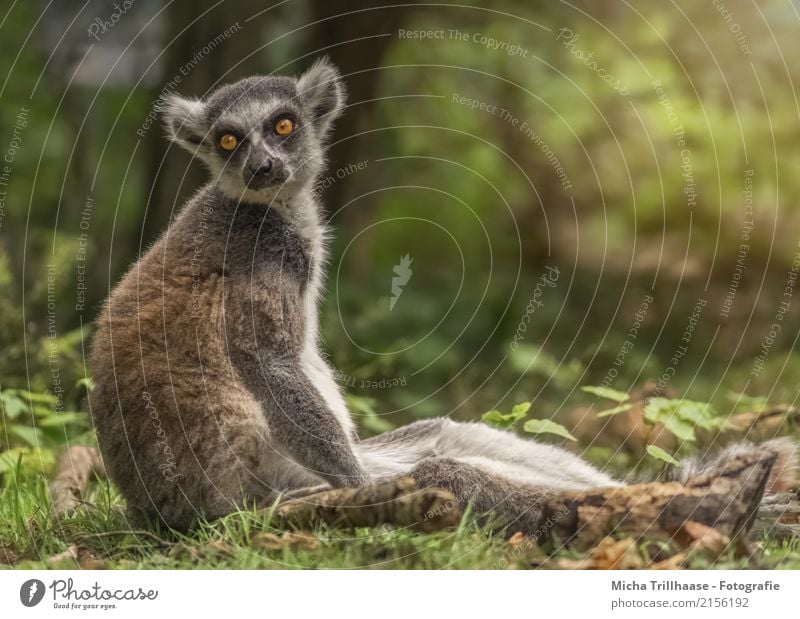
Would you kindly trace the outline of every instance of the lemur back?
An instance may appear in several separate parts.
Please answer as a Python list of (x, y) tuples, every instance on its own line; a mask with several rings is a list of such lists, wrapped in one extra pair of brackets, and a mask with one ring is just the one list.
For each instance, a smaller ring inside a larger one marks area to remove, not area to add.
[[(175, 528), (188, 528), (198, 517), (213, 518), (247, 505), (265, 505), (283, 494), (297, 495), (322, 486), (352, 486), (409, 474), (422, 486), (440, 486), (452, 491), (463, 505), (532, 534), (539, 525), (541, 499), (556, 491), (621, 485), (571, 452), (477, 424), (438, 419), (418, 422), (369, 440), (360, 441), (331, 371), (317, 347), (317, 305), (322, 287), (326, 236), (313, 186), (323, 166), (325, 147), (333, 119), (344, 109), (344, 91), (337, 69), (322, 60), (299, 78), (255, 76), (221, 88), (202, 101), (171, 96), (162, 108), (169, 137), (208, 165), (213, 179), (186, 204), (174, 222), (113, 289), (99, 317), (90, 355), (96, 387), (90, 395), (90, 408), (108, 474), (120, 488), (134, 517), (160, 520)], [(793, 442), (768, 445), (781, 454), (782, 465), (773, 483), (776, 489), (793, 476), (796, 460)]]

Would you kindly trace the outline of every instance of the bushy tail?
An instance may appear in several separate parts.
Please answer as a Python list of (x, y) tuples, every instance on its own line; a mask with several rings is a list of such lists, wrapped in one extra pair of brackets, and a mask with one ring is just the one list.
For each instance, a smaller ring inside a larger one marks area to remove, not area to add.
[(677, 481), (685, 481), (694, 476), (721, 474), (732, 458), (753, 453), (756, 457), (768, 453), (775, 454), (776, 460), (771, 470), (765, 489), (765, 495), (771, 495), (789, 491), (797, 485), (798, 464), (799, 452), (797, 443), (791, 439), (784, 437), (774, 439), (758, 444), (747, 442), (740, 442), (730, 445), (714, 455), (709, 459), (687, 459), (677, 471), (676, 476)]

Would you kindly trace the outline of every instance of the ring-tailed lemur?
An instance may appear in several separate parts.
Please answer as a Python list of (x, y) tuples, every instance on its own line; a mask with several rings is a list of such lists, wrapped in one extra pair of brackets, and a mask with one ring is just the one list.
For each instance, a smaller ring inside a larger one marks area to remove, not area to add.
[(332, 121), (343, 111), (345, 94), (338, 71), (323, 59), (299, 77), (256, 76), (222, 87), (201, 101), (169, 96), (161, 107), (169, 138), (205, 162), (213, 179), (191, 199), (161, 237), (131, 269), (111, 293), (98, 320), (90, 357), (96, 388), (90, 393), (90, 406), (105, 464), (134, 514), (153, 517), (177, 528), (187, 528), (198, 516), (217, 517), (249, 503), (268, 504), (281, 494), (299, 494), (314, 486), (354, 486), (399, 475), (410, 475), (421, 485), (449, 488), (463, 504), (472, 502), (478, 513), (492, 512), (526, 532), (538, 527), (540, 498), (552, 491), (621, 485), (570, 452), (477, 424), (438, 419), (418, 422), (369, 440), (360, 441), (341, 394), (318, 348), (317, 308), (326, 253), (325, 231), (314, 191)]

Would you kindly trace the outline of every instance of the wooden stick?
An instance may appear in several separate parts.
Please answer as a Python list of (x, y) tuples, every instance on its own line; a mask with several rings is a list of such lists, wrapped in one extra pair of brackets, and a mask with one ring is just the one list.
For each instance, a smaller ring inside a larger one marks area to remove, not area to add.
[(430, 532), (457, 525), (462, 514), (456, 499), (450, 492), (435, 488), (416, 489), (415, 482), (408, 477), (396, 480), (362, 487), (327, 490), (281, 503), (275, 508), (273, 515), (278, 521), (296, 529), (307, 529), (316, 527), (321, 523), (343, 528), (372, 527), (382, 524), (390, 524), (396, 527), (410, 527), (423, 532)]

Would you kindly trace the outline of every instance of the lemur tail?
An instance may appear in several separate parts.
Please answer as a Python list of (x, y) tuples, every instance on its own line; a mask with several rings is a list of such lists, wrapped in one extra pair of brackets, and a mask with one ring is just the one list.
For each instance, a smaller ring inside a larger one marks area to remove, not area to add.
[(722, 473), (729, 461), (734, 457), (752, 453), (759, 455), (770, 452), (776, 455), (776, 460), (772, 468), (763, 493), (767, 496), (789, 491), (797, 485), (797, 477), (800, 460), (800, 451), (796, 442), (789, 438), (783, 437), (774, 439), (758, 444), (747, 442), (739, 442), (728, 446), (708, 459), (695, 458), (686, 460), (677, 471), (675, 478), (679, 481), (685, 481), (692, 477)]
[(766, 536), (781, 538), (793, 538), (800, 537), (800, 523), (800, 509), (800, 495), (796, 492), (798, 485), (798, 464), (800, 449), (795, 441), (786, 437), (773, 439), (759, 444), (741, 442), (728, 446), (708, 460), (694, 459), (685, 461), (676, 473), (675, 478), (679, 481), (685, 481), (693, 476), (722, 474), (727, 462), (733, 457), (751, 454), (759, 456), (766, 453), (773, 453), (776, 459), (765, 485), (764, 493), (750, 532), (751, 536)]

